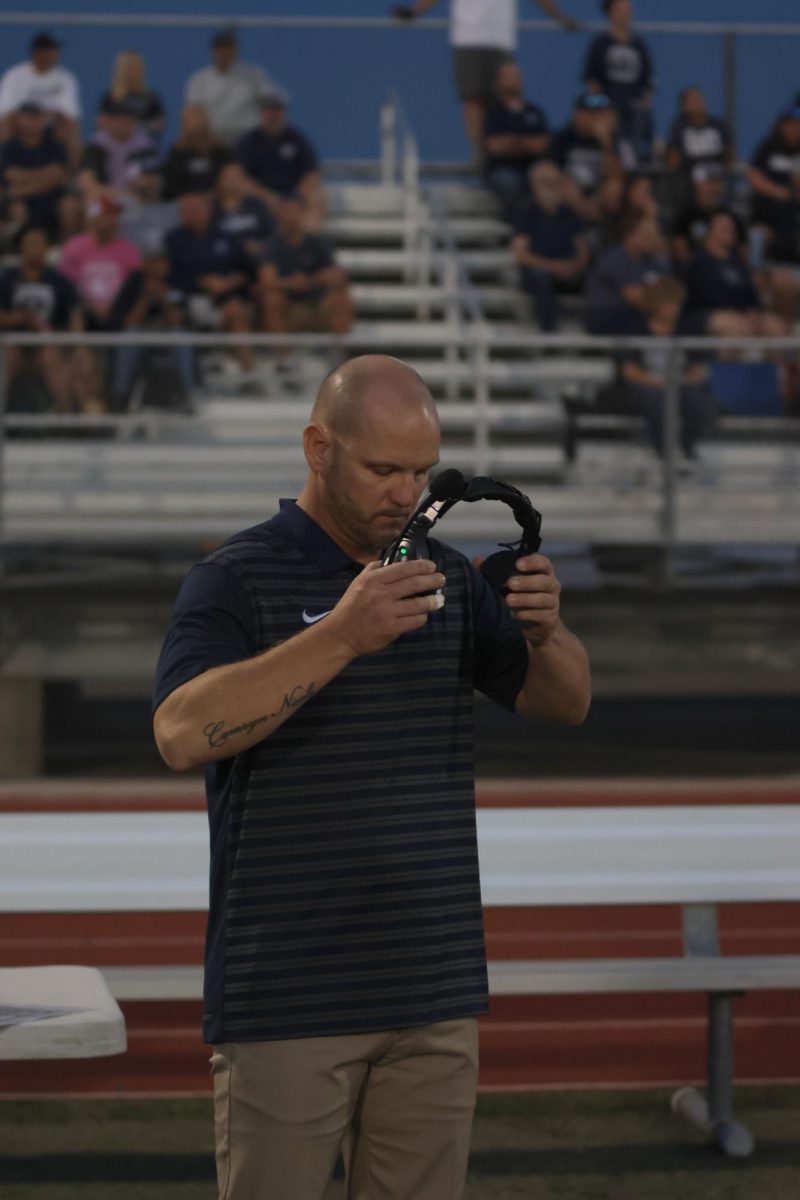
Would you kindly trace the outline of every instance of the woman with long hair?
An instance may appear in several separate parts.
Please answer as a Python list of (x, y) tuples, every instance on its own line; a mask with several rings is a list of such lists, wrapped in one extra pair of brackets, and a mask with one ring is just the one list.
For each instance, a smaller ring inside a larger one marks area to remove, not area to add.
[(98, 126), (104, 128), (104, 119), (108, 112), (123, 102), (130, 111), (134, 111), (142, 129), (157, 141), (164, 129), (165, 115), (161, 98), (148, 84), (145, 64), (141, 55), (132, 49), (118, 53), (115, 59), (110, 86), (102, 98), (98, 118)]

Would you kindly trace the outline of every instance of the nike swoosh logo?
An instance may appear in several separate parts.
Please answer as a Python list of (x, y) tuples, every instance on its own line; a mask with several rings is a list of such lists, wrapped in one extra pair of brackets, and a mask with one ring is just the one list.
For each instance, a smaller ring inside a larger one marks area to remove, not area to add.
[(333, 610), (327, 610), (321, 613), (313, 615), (309, 615), (305, 609), (302, 614), (302, 618), (305, 624), (311, 625), (327, 616)]

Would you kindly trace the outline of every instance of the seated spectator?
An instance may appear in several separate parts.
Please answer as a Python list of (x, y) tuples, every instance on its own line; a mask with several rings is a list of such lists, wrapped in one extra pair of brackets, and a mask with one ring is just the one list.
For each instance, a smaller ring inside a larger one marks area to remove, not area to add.
[(638, 163), (647, 162), (652, 158), (653, 126), (651, 108), (653, 81), (652, 59), (646, 41), (632, 32), (633, 8), (630, 0), (602, 0), (601, 6), (609, 21), (609, 32), (595, 36), (589, 47), (583, 73), (584, 84), (589, 91), (605, 95), (619, 114), (621, 136), (632, 145)]
[(231, 147), (259, 123), (259, 103), (265, 94), (274, 88), (274, 83), (260, 67), (238, 62), (238, 39), (232, 28), (216, 32), (211, 41), (211, 65), (196, 72), (187, 82), (184, 103), (203, 106), (207, 114), (213, 136)]
[(71, 72), (59, 65), (60, 42), (49, 33), (41, 32), (31, 40), (29, 60), (8, 69), (0, 79), (0, 139), (6, 140), (15, 133), (15, 116), (23, 105), (33, 103), (44, 109), (48, 116), (54, 135), (64, 144), (71, 166), (76, 167), (79, 161), (81, 144), (79, 123), (81, 114), (79, 86), (76, 78)]
[[(622, 352), (621, 375), (627, 386), (632, 407), (643, 414), (655, 450), (662, 457), (664, 450), (664, 412), (668, 349), (655, 345), (641, 350)], [(684, 369), (680, 390), (679, 436), (681, 449), (689, 459), (696, 457), (696, 443), (711, 433), (716, 423), (718, 405), (707, 384), (707, 367), (695, 361)], [(646, 322), (646, 332), (658, 338), (668, 338), (675, 335), (687, 290), (678, 280), (663, 278), (645, 287), (642, 298), (642, 309)]]
[(641, 217), (634, 214), (622, 228), (622, 243), (600, 253), (589, 274), (585, 291), (587, 332), (602, 335), (641, 335), (647, 332), (647, 322), (644, 309), (645, 286), (671, 274), (671, 267), (666, 252), (666, 245), (657, 222), (650, 217)]
[(779, 118), (770, 134), (759, 146), (747, 171), (747, 178), (755, 193), (751, 219), (755, 225), (764, 228), (769, 244), (769, 252), (772, 257), (792, 262), (800, 261), (800, 108), (792, 108)]
[(617, 136), (618, 116), (606, 96), (585, 94), (576, 101), (569, 125), (555, 135), (551, 143), (551, 157), (575, 186), (578, 206), (584, 219), (593, 220), (598, 217), (597, 195), (605, 177), (610, 174), (617, 174), (633, 165), (633, 161), (626, 153)]
[(735, 149), (726, 123), (722, 119), (708, 115), (706, 98), (701, 88), (689, 87), (681, 91), (679, 113), (671, 127), (667, 143), (666, 164), (668, 170), (682, 173), (687, 180), (691, 178), (695, 168), (712, 165), (721, 169), (735, 164)]
[(686, 273), (688, 293), (687, 313), (682, 325), (682, 332), (698, 335), (709, 333), (718, 336), (783, 336), (790, 332), (789, 322), (774, 312), (766, 312), (747, 263), (740, 249), (740, 230), (732, 214), (719, 209), (710, 219), (704, 243), (693, 255)]
[(251, 194), (251, 186), (241, 166), (232, 161), (221, 170), (217, 183), (214, 219), (216, 228), (224, 233), (241, 241), (247, 253), (253, 261), (260, 261), (266, 243), (274, 228), (274, 220), (264, 204), (258, 197)]
[[(60, 272), (47, 265), (48, 239), (44, 229), (32, 227), (23, 233), (20, 242), (20, 265), (0, 272), (0, 330), (44, 333), (52, 331), (81, 331), (81, 323), (79, 298), (70, 280)], [(58, 412), (72, 411), (72, 383), (68, 352), (62, 347), (51, 345), (23, 348), (8, 344), (5, 348), (6, 379), (9, 383), (24, 371), (33, 371), (41, 377)]]
[(119, 291), (131, 273), (140, 267), (140, 253), (136, 246), (119, 234), (119, 205), (110, 197), (102, 195), (91, 200), (87, 206), (88, 231), (69, 239), (61, 249), (60, 269), (75, 285), (84, 308), (87, 328), (94, 331), (108, 331), (112, 307)]
[[(724, 206), (725, 186), (722, 168), (718, 165), (711, 163), (698, 165), (692, 170), (691, 181), (692, 193), (690, 202), (678, 215), (672, 227), (671, 251), (673, 258), (681, 271), (687, 266), (695, 252), (704, 242), (711, 217)], [(734, 218), (738, 224), (740, 240), (744, 242), (745, 232), (738, 219)]]
[(304, 208), (297, 199), (288, 198), (280, 202), (278, 213), (278, 229), (265, 248), (259, 280), (262, 298), (265, 330), (269, 332), (327, 331), (343, 334), (350, 330), (354, 318), (345, 271), (335, 263), (330, 245), (318, 235), (309, 233), (306, 226)]
[(484, 128), (485, 174), (486, 182), (499, 198), (506, 218), (510, 216), (516, 203), (526, 195), (528, 188), (528, 172), (531, 166), (547, 152), (549, 137), (546, 117), (542, 109), (524, 99), (522, 72), (517, 64), (509, 61), (498, 68), (496, 80), (496, 97), (487, 109)]
[(155, 145), (149, 135), (141, 128), (135, 109), (131, 101), (111, 101), (106, 107), (103, 127), (94, 134), (85, 148), (81, 166), (80, 183), (88, 198), (102, 193), (112, 196), (123, 208), (129, 200), (151, 199), (158, 186), (158, 169)]
[[(128, 332), (149, 331), (173, 331), (183, 328), (182, 296), (171, 289), (169, 283), (170, 262), (164, 250), (158, 247), (143, 255), (140, 269), (130, 274), (117, 295), (109, 319), (110, 328)], [(188, 344), (169, 347), (121, 345), (115, 349), (112, 388), (113, 407), (119, 411), (127, 408), (135, 383), (152, 362), (165, 364), (177, 373), (185, 399), (191, 394), (193, 379), (192, 349)]]
[(625, 178), (621, 203), (621, 218), (623, 222), (629, 217), (649, 217), (659, 222), (661, 221), (661, 209), (655, 194), (651, 177), (646, 175), (634, 173)]
[(102, 96), (98, 117), (98, 128), (105, 128), (105, 118), (110, 108), (122, 103), (135, 115), (139, 128), (157, 144), (165, 125), (164, 107), (160, 97), (148, 84), (145, 64), (141, 55), (133, 50), (119, 52), (115, 59), (110, 88)]
[(212, 134), (206, 110), (201, 105), (189, 104), (182, 109), (179, 137), (171, 148), (162, 168), (162, 185), (164, 200), (172, 200), (190, 192), (209, 193), (215, 188), (220, 173), (224, 166), (233, 160), (232, 152)]
[(66, 151), (48, 127), (48, 117), (44, 110), (33, 102), (28, 102), (15, 115), (15, 134), (0, 147), (0, 162), (6, 202), (6, 214), (18, 228), (30, 224), (44, 228), (51, 237), (60, 233), (68, 235), (77, 229), (80, 216), (76, 203), (65, 198), (69, 175)]
[[(165, 246), (170, 266), (169, 285), (181, 295), (190, 326), (197, 329), (219, 329), (232, 333), (251, 333), (251, 322), (249, 301), (253, 282), (253, 268), (240, 241), (214, 228), (211, 198), (199, 193), (187, 193), (179, 201), (180, 226), (167, 235)], [(253, 346), (243, 345), (236, 348), (236, 357), (245, 382), (251, 381), (255, 365)]]
[(564, 200), (564, 177), (554, 163), (546, 160), (533, 166), (530, 173), (532, 200), (517, 213), (512, 250), (521, 270), (522, 287), (535, 301), (540, 328), (544, 332), (554, 332), (558, 326), (557, 290), (579, 281), (589, 259), (587, 244), (581, 234), (582, 225), (574, 211)]
[(291, 196), (299, 200), (305, 209), (307, 226), (311, 229), (319, 227), (326, 208), (326, 200), (322, 187), (319, 162), (314, 148), (302, 132), (287, 122), (286, 101), (284, 94), (274, 90), (262, 97), (259, 126), (244, 137), (237, 147), (237, 157), (254, 186), (253, 192), (261, 198), (275, 216), (281, 199)]

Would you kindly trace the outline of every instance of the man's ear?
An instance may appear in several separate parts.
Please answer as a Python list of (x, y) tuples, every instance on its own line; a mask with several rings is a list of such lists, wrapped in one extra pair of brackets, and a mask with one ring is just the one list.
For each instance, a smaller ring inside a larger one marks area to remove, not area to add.
[(306, 426), (303, 432), (303, 444), (305, 457), (310, 470), (317, 474), (323, 472), (329, 464), (332, 448), (332, 440), (327, 430), (322, 426), (313, 422)]

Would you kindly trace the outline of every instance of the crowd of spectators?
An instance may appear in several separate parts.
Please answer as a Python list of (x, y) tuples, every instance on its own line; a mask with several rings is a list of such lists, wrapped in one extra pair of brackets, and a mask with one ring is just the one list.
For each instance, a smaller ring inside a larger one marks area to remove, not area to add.
[[(794, 330), (800, 290), (800, 109), (795, 101), (781, 113), (744, 171), (737, 168), (735, 145), (724, 120), (710, 112), (700, 87), (685, 88), (678, 98), (677, 111), (663, 143), (656, 142), (651, 112), (655, 65), (646, 41), (635, 32), (630, 0), (602, 0), (609, 30), (591, 41), (571, 118), (562, 130), (552, 130), (541, 97), (528, 95), (520, 67), (509, 59), (498, 68), (493, 99), (486, 105), (482, 171), (511, 229), (510, 244), (540, 329), (548, 333), (560, 329), (560, 299), (570, 295), (581, 298), (574, 308), (587, 332), (599, 335), (646, 337), (651, 334), (728, 338), (789, 335)], [(687, 449), (708, 426), (710, 401), (703, 380), (711, 355), (694, 362), (682, 390)], [(621, 374), (631, 399), (652, 424), (662, 372), (639, 355), (623, 360)]]
[[(228, 28), (213, 34), (209, 62), (187, 78), (177, 138), (166, 144), (166, 113), (138, 52), (118, 53), (87, 140), (82, 140), (80, 83), (60, 61), (59, 41), (44, 31), (32, 38), (28, 60), (10, 68), (0, 77), (0, 252), (15, 264), (0, 274), (0, 329), (27, 331), (221, 330), (244, 335), (231, 360), (231, 373), (242, 390), (258, 388), (258, 361), (245, 335), (306, 330), (346, 333), (354, 321), (348, 281), (323, 233), (327, 202), (318, 155), (307, 134), (290, 121), (288, 95), (261, 67), (240, 60), (236, 33)], [(588, 333), (645, 336), (657, 330), (727, 338), (792, 332), (797, 310), (800, 255), (800, 108), (792, 103), (778, 118), (743, 173), (736, 167), (736, 149), (725, 121), (710, 112), (700, 87), (685, 88), (665, 141), (656, 140), (651, 108), (656, 75), (651, 49), (635, 28), (630, 0), (601, 0), (609, 27), (589, 44), (575, 102), (565, 127), (553, 129), (542, 97), (527, 95), (522, 70), (507, 50), (492, 57), (493, 90), (475, 110), (482, 122), (482, 172), (510, 227), (509, 243), (541, 330), (557, 332), (569, 296)], [(60, 352), (54, 347), (10, 356), (9, 379), (35, 369), (61, 411), (124, 408), (156, 352), (126, 346), (114, 355)], [(176, 394), (188, 395), (196, 366), (187, 347), (160, 353), (161, 366), (176, 379)], [(657, 386), (641, 382), (642, 363), (630, 360), (623, 373), (633, 387)], [(434, 0), (421, 0), (406, 16), (430, 9)], [(277, 346), (272, 365), (280, 369), (286, 353)]]
[[(124, 50), (114, 62), (108, 89), (99, 100), (90, 136), (81, 138), (82, 101), (78, 78), (60, 63), (60, 42), (45, 31), (32, 38), (28, 60), (8, 69), (0, 79), (0, 251), (10, 264), (0, 272), (0, 330), (32, 332), (226, 331), (241, 334), (309, 329), (346, 333), (354, 319), (346, 276), (320, 231), (327, 205), (317, 153), (309, 137), (288, 119), (289, 96), (260, 67), (239, 61), (237, 35), (227, 28), (211, 37), (210, 63), (187, 78), (178, 136), (172, 145), (163, 144), (167, 118), (162, 100), (149, 84), (141, 55)], [(152, 364), (173, 383), (171, 396), (187, 398), (197, 369), (189, 346), (146, 347), (123, 343), (110, 353), (54, 347), (13, 349), (6, 361), (11, 388), (23, 377), (36, 377), (59, 412), (124, 410)], [(233, 357), (234, 382), (245, 391), (258, 388), (257, 361), (252, 346), (242, 340)], [(30, 387), (26, 399), (11, 402), (36, 407), (43, 393)]]

